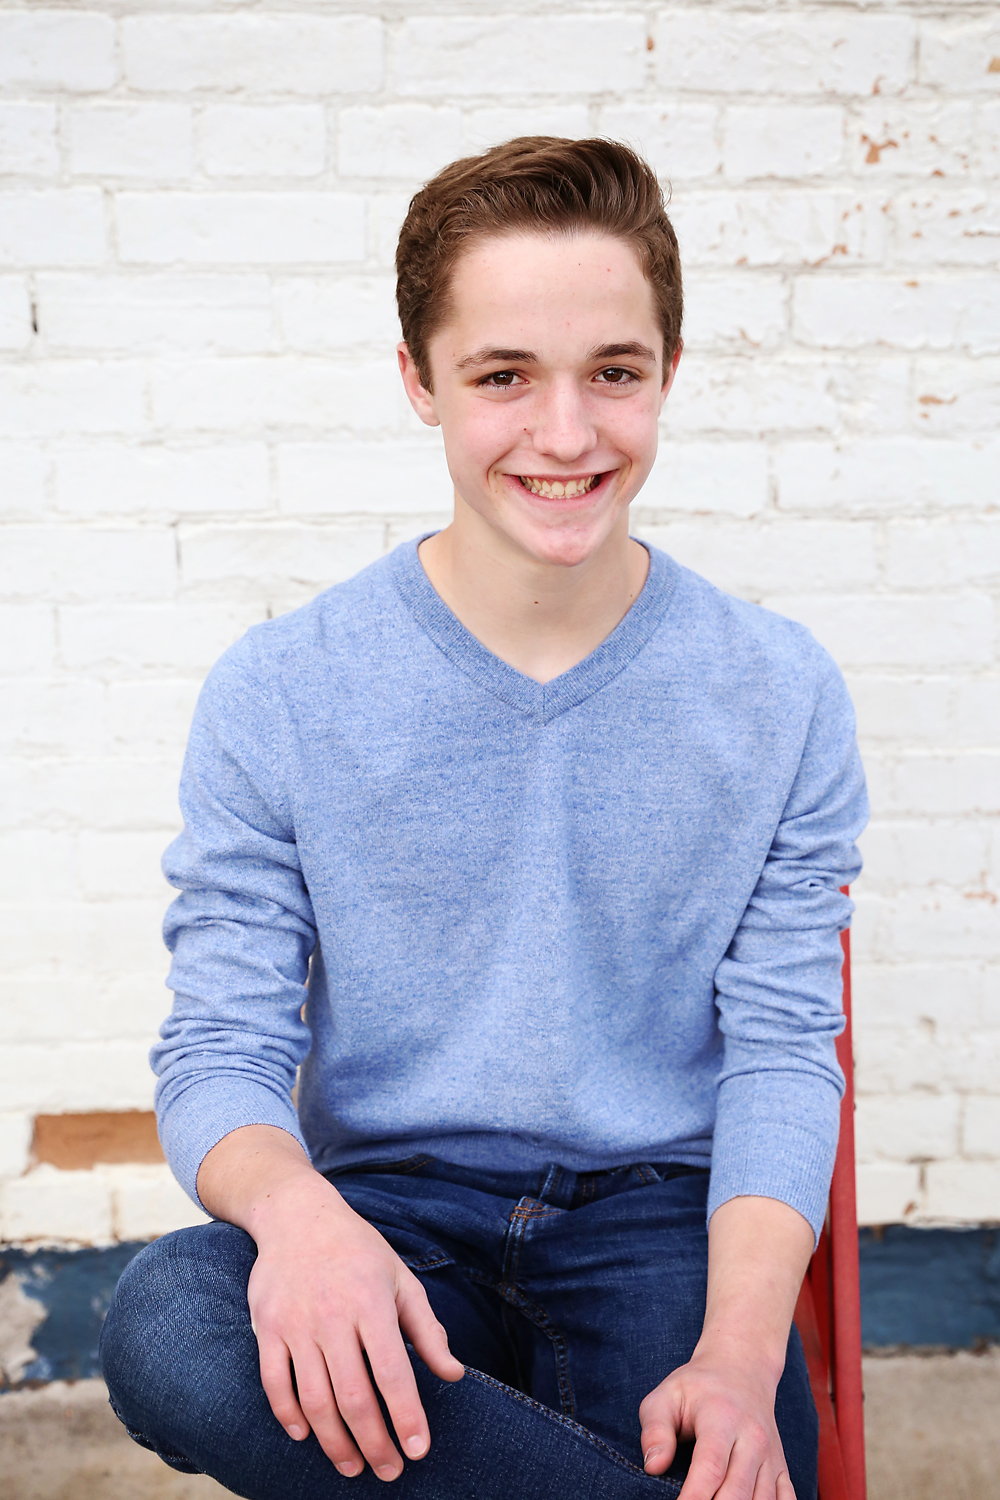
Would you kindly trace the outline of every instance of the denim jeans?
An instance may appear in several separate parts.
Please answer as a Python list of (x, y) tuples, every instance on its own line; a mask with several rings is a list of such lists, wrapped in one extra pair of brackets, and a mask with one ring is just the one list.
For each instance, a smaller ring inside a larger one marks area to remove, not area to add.
[[(680, 1452), (667, 1477), (650, 1477), (642, 1469), (638, 1407), (643, 1398), (694, 1351), (704, 1314), (707, 1269), (706, 1172), (682, 1166), (642, 1164), (606, 1172), (575, 1174), (555, 1165), (542, 1174), (483, 1174), (424, 1157), (333, 1173), (331, 1179), (353, 1208), (376, 1227), (420, 1279), (467, 1375), (454, 1385), (438, 1380), (410, 1350), (433, 1441), (427, 1457), (406, 1463), (390, 1492), (400, 1500), (635, 1500), (677, 1496), (690, 1451)], [(353, 1480), (339, 1475), (312, 1436), (296, 1444), (273, 1417), (263, 1390), (245, 1293), (256, 1253), (252, 1238), (229, 1224), (218, 1222), (164, 1236), (139, 1254), (122, 1275), (102, 1336), (102, 1360), (113, 1407), (132, 1437), (179, 1470), (206, 1473), (246, 1500), (311, 1500), (384, 1496), (387, 1488), (368, 1468)], [(800, 1342), (794, 1327), (774, 1410), (797, 1500), (816, 1500), (817, 1423)]]

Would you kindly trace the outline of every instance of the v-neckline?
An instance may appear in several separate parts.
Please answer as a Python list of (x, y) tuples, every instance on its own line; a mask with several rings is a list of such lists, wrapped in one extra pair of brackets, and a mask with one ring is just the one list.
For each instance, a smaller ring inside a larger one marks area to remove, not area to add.
[(487, 691), (542, 726), (596, 693), (631, 663), (652, 635), (670, 602), (676, 583), (677, 567), (666, 554), (642, 542), (649, 554), (649, 569), (641, 592), (617, 626), (589, 655), (567, 671), (543, 684), (515, 669), (491, 652), (466, 628), (433, 588), (418, 557), (418, 548), (431, 532), (398, 546), (393, 555), (394, 579), (398, 591), (423, 631), (458, 668)]

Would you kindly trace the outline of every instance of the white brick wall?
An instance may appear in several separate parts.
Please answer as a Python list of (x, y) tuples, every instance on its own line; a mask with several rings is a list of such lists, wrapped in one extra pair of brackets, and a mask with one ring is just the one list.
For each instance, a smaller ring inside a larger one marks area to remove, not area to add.
[(861, 1212), (865, 1222), (1000, 1220), (1000, 439), (1000, 27), (981, 0), (790, 1), (786, 6), (499, 0), (421, 6), (363, 0), (325, 15), (304, 0), (224, 13), (205, 0), (151, 10), (140, 0), (67, 9), (0, 0), (0, 952), (0, 1236), (75, 1240), (144, 1237), (187, 1218), (159, 1168), (29, 1169), (30, 1121), (38, 1111), (150, 1107), (146, 1047), (166, 1004), (158, 927), (166, 897), (156, 858), (175, 827), (178, 764), (197, 687), (212, 660), (252, 622), (294, 605), (448, 514), (448, 482), (437, 437), (415, 424), (397, 388), (391, 266), (399, 220), (418, 181), (455, 155), (519, 132), (607, 133), (639, 144), (671, 186), (688, 282), (687, 352), (665, 416), (662, 455), (636, 510), (635, 528), (728, 589), (807, 621), (843, 664), (855, 695), (875, 805), (855, 932)]

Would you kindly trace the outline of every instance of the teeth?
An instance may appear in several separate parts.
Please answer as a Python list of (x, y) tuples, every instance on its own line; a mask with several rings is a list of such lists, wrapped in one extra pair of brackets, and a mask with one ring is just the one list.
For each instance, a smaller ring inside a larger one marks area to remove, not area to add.
[(531, 492), (546, 498), (572, 498), (589, 492), (598, 481), (600, 475), (594, 475), (584, 479), (565, 482), (556, 481), (550, 482), (520, 475), (521, 483)]

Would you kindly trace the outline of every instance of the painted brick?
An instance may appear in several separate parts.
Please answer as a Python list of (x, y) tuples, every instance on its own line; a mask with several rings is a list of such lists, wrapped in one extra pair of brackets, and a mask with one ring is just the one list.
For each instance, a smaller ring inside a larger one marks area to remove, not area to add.
[(852, 961), (852, 982), (854, 991), (856, 1024), (868, 1034), (875, 1027), (891, 1033), (919, 1029), (932, 1035), (937, 1027), (967, 1033), (983, 1023), (983, 985), (980, 967), (969, 963), (865, 963)]
[(693, 268), (703, 266), (817, 266), (835, 258), (838, 265), (880, 265), (886, 257), (887, 219), (880, 202), (868, 196), (848, 195), (831, 190), (798, 189), (793, 193), (771, 189), (752, 188), (725, 192), (693, 192), (678, 196), (671, 206), (671, 219), (677, 232), (683, 264)]
[(666, 90), (717, 91), (780, 95), (897, 93), (912, 80), (914, 69), (914, 22), (906, 16), (863, 16), (847, 9), (838, 13), (808, 12), (765, 15), (709, 10), (670, 10), (660, 14), (655, 34), (657, 79)]
[(401, 336), (395, 304), (395, 280), (387, 276), (344, 276), (336, 279), (303, 277), (278, 282), (274, 287), (274, 305), (282, 342), (289, 348), (308, 353), (334, 353), (347, 348), (381, 346), (388, 363), (392, 364), (394, 346)]
[(996, 616), (991, 598), (966, 592), (959, 599), (937, 596), (907, 597), (794, 595), (777, 593), (761, 600), (768, 607), (806, 624), (837, 660), (856, 667), (896, 665), (904, 667), (986, 664), (995, 660)]
[[(11, 974), (45, 977), (71, 971), (78, 965), (86, 971), (149, 972), (157, 962), (165, 964), (160, 926), (166, 905), (166, 894), (158, 900), (139, 900), (134, 897), (116, 902), (48, 901), (0, 905), (0, 925), (5, 947), (5, 965)], [(16, 1107), (23, 1105), (24, 1094), (18, 1096)]]
[(55, 613), (49, 605), (0, 603), (0, 673), (39, 673), (49, 671), (53, 663), (55, 640)]
[(963, 681), (956, 698), (954, 735), (956, 745), (981, 748), (993, 747), (1000, 742), (1000, 678), (993, 674)]
[(23, 1113), (1, 1113), (0, 1118), (0, 1179), (19, 1176), (26, 1170), (28, 1165), (32, 1133), (32, 1117)]
[(756, 600), (766, 591), (786, 587), (842, 590), (873, 582), (877, 575), (875, 529), (866, 523), (768, 522), (733, 520), (720, 524), (716, 521), (688, 522), (676, 520), (663, 527), (644, 525), (632, 530), (670, 553), (676, 560), (700, 573), (725, 591)]
[(105, 1109), (151, 1109), (155, 1081), (147, 1063), (153, 1035), (139, 1040), (100, 1040), (64, 1044), (20, 1045), (6, 1048), (0, 1060), (0, 1090), (12, 1108), (51, 1113)]
[(67, 833), (28, 828), (0, 834), (0, 902), (39, 901), (62, 901), (76, 899), (80, 893), (76, 875), (76, 862), (73, 836)]
[(259, 441), (184, 448), (151, 445), (138, 448), (114, 447), (60, 447), (56, 452), (56, 502), (59, 509), (77, 516), (97, 516), (110, 513), (171, 514), (235, 512), (253, 513), (266, 507), (268, 491), (268, 460), (266, 447)]
[(58, 599), (147, 599), (173, 595), (176, 584), (176, 560), (173, 536), (167, 531), (54, 529), (50, 527), (6, 527), (0, 558), (0, 588), (9, 599), (43, 597)]
[(100, 192), (94, 187), (46, 190), (14, 189), (0, 191), (0, 267), (27, 265), (98, 266), (105, 260), (107, 253), (107, 236), (104, 204)]
[[(98, 1042), (112, 1038), (119, 1041), (135, 1041), (147, 1050), (170, 1007), (169, 994), (165, 987), (163, 959), (159, 959), (158, 971), (147, 973), (106, 973), (81, 976), (79, 970), (46, 977), (21, 975), (0, 977), (0, 1041), (11, 1047), (39, 1043), (63, 1045), (67, 1040)], [(107, 1102), (97, 1101), (92, 1108), (108, 1108)], [(131, 1055), (130, 1071), (137, 1058)], [(168, 836), (162, 835), (165, 848)]]
[(643, 520), (650, 525), (657, 511), (705, 514), (714, 513), (747, 517), (759, 514), (768, 504), (767, 450), (763, 443), (745, 442), (669, 442), (661, 443), (656, 462), (637, 502)]
[(214, 274), (149, 272), (129, 275), (41, 274), (37, 279), (40, 326), (50, 351), (72, 353), (107, 351), (165, 353), (169, 351), (248, 353), (268, 350), (272, 342), (272, 303), (269, 277), (256, 273)]
[(87, 92), (110, 88), (118, 78), (115, 57), (115, 24), (109, 16), (94, 13), (74, 14), (64, 10), (25, 9), (0, 15), (0, 86)]
[(980, 105), (977, 113), (976, 134), (980, 170), (987, 177), (1000, 177), (1000, 102)]
[(863, 1162), (885, 1158), (912, 1162), (952, 1157), (957, 1154), (958, 1148), (961, 1101), (958, 1095), (915, 1093), (902, 1098), (858, 1097), (855, 1122), (858, 1161)]
[(330, 192), (284, 191), (280, 193), (250, 191), (222, 193), (120, 193), (116, 200), (119, 251), (123, 263), (212, 265), (287, 264), (332, 264), (364, 258), (364, 201), (359, 195)]
[(890, 786), (891, 803), (887, 802), (884, 810), (932, 815), (994, 814), (1000, 812), (1000, 755), (992, 746), (989, 751), (952, 755), (913, 754), (900, 757), (894, 764)]
[(925, 1211), (928, 1218), (948, 1221), (971, 1222), (989, 1221), (995, 1214), (994, 1206), (1000, 1199), (1000, 1162), (967, 1162), (932, 1163), (926, 1170), (926, 1196)]
[(378, 264), (394, 272), (396, 251), (399, 233), (409, 205), (409, 196), (403, 193), (389, 193), (382, 191), (368, 196), (369, 235), (373, 254)]
[(112, 831), (84, 830), (77, 838), (77, 865), (80, 891), (86, 899), (149, 898), (164, 901), (170, 894), (170, 889), (160, 871), (160, 861), (165, 845), (162, 831)]
[(775, 360), (762, 356), (725, 361), (717, 355), (710, 358), (696, 355), (683, 359), (664, 414), (668, 430), (684, 433), (718, 432), (749, 435), (842, 430), (845, 426), (857, 430), (891, 430), (904, 419), (909, 400), (910, 374), (904, 361), (867, 362), (863, 365), (825, 359), (793, 360), (786, 354)]
[(0, 767), (0, 827), (7, 828), (155, 828), (170, 829), (178, 821), (176, 760), (141, 759), (119, 755), (40, 764), (35, 758), (9, 758)]
[[(914, 386), (917, 418), (922, 428), (930, 433), (948, 436), (982, 435), (1000, 428), (1000, 360), (980, 358), (974, 361), (924, 359), (916, 362)], [(992, 347), (1000, 347), (1000, 334), (994, 340)]]
[(199, 675), (189, 677), (171, 676), (148, 681), (113, 682), (108, 686), (107, 707), (107, 726), (111, 742), (119, 749), (131, 749), (135, 752), (156, 755), (166, 750), (175, 754), (179, 768), (201, 683)]
[(962, 1135), (962, 1149), (965, 1156), (989, 1159), (995, 1158), (1000, 1134), (1000, 1096), (995, 1094), (987, 1096), (969, 1096), (964, 1101), (964, 1113)]
[[(35, 102), (0, 102), (0, 174), (7, 175), (29, 174), (50, 175), (58, 171), (59, 159), (57, 141), (57, 110), (54, 104)], [(0, 35), (4, 19), (0, 16)]]
[(936, 100), (924, 102), (908, 99), (905, 104), (892, 100), (879, 99), (854, 106), (850, 113), (849, 132), (852, 167), (863, 178), (907, 176), (925, 179), (933, 174), (952, 177), (969, 173), (976, 146), (976, 129), (974, 107), (966, 102)]
[(291, 580), (309, 585), (312, 593), (351, 577), (383, 553), (383, 529), (377, 526), (332, 529), (327, 526), (285, 524), (234, 528), (182, 529), (180, 537), (181, 576), (185, 587), (228, 584), (227, 593), (261, 585), (275, 587)]
[(402, 95), (434, 95), (444, 91), (456, 96), (487, 94), (552, 94), (554, 80), (571, 80), (572, 94), (639, 89), (644, 80), (646, 57), (646, 26), (641, 16), (631, 13), (596, 15), (578, 12), (562, 16), (502, 15), (496, 18), (452, 16), (408, 17), (401, 22), (392, 44), (392, 73), (394, 88)]
[(858, 1165), (856, 1183), (858, 1224), (868, 1226), (906, 1221), (921, 1202), (920, 1169), (916, 1166), (910, 1166), (878, 1163)]
[(32, 341), (31, 305), (26, 282), (21, 278), (0, 276), (0, 350), (22, 350)]
[(807, 105), (733, 105), (726, 110), (723, 128), (722, 162), (725, 177), (739, 181), (757, 178), (804, 178), (834, 174), (841, 164), (844, 151), (845, 118), (843, 110), (835, 105)]
[(193, 168), (193, 137), (191, 108), (186, 105), (171, 103), (113, 104), (102, 103), (72, 108), (65, 115), (64, 132), (70, 168), (75, 174), (133, 178), (184, 179), (191, 175)]
[(37, 443), (28, 444), (0, 441), (0, 471), (4, 479), (2, 513), (5, 520), (29, 520), (38, 518), (47, 508), (46, 481), (51, 466), (47, 455), (41, 451)]
[(313, 177), (323, 172), (326, 160), (326, 120), (323, 108), (320, 104), (291, 104), (258, 106), (228, 104), (205, 107), (198, 119), (198, 152), (200, 164), (211, 177)]
[(994, 59), (1000, 56), (1000, 26), (995, 17), (987, 16), (980, 19), (962, 17), (946, 20), (924, 20), (921, 24), (919, 78), (922, 83), (953, 89), (964, 93), (981, 90), (1000, 91), (1000, 66), (994, 66)]
[(355, 442), (333, 443), (283, 443), (277, 450), (278, 497), (281, 510), (292, 515), (385, 514), (421, 514), (427, 511), (450, 511), (453, 491), (441, 446), (427, 443), (407, 445), (395, 442), (361, 443)]
[(263, 606), (250, 601), (221, 604), (182, 602), (173, 604), (68, 606), (59, 610), (60, 654), (67, 668), (97, 670), (112, 669), (134, 671), (153, 669), (208, 670), (212, 663), (253, 624), (266, 617)]
[(382, 82), (382, 25), (376, 18), (360, 16), (325, 17), (291, 13), (282, 15), (158, 15), (125, 17), (121, 29), (125, 76), (130, 87), (144, 92), (214, 90), (324, 96), (330, 94), (364, 92), (378, 89)]
[(714, 104), (627, 104), (603, 106), (600, 112), (600, 134), (624, 141), (640, 151), (666, 182), (694, 180), (715, 175), (721, 170), (722, 155), (718, 137), (720, 112)]
[(872, 822), (862, 837), (861, 846), (864, 857), (866, 889), (899, 889), (939, 883), (956, 886), (971, 886), (984, 880), (990, 862), (989, 831), (979, 820), (945, 821), (925, 820)]
[(392, 104), (383, 106), (359, 106), (342, 110), (338, 117), (337, 163), (340, 175), (348, 177), (428, 179), (462, 151), (462, 116), (457, 108), (415, 104)]
[(39, 1240), (91, 1244), (111, 1243), (112, 1237), (111, 1197), (107, 1184), (94, 1173), (85, 1171), (65, 1172), (43, 1164), (27, 1174), (4, 1184), (0, 1201), (0, 1222), (4, 1239), (14, 1242)]
[(888, 531), (886, 553), (886, 576), (889, 586), (907, 588), (937, 588), (950, 585), (960, 587), (972, 582), (1000, 578), (1000, 520), (964, 521), (949, 518), (941, 520), (899, 521)]
[(145, 402), (145, 371), (141, 366), (124, 363), (104, 364), (84, 360), (0, 366), (0, 430), (18, 438), (33, 433), (42, 436), (57, 436), (64, 433), (136, 433), (146, 427)]
[(689, 277), (685, 290), (684, 331), (685, 348), (689, 354), (711, 350), (749, 353), (756, 349), (771, 350), (785, 338), (788, 323), (787, 308), (788, 296), (785, 282), (777, 275), (737, 273), (726, 275), (703, 273)]
[(841, 512), (885, 512), (925, 509), (988, 508), (995, 504), (997, 475), (1000, 470), (1000, 442), (931, 441), (900, 437), (840, 444), (815, 443), (789, 443), (777, 451), (775, 463), (779, 507), (810, 510), (834, 508)]
[(388, 361), (336, 366), (327, 360), (286, 357), (279, 359), (253, 359), (177, 364), (152, 371), (153, 410), (157, 421), (170, 427), (200, 431), (227, 430), (244, 433), (258, 427), (285, 424), (296, 427), (377, 432), (394, 426), (401, 396), (398, 375)]
[[(928, 892), (912, 893), (884, 900), (878, 939), (888, 957), (907, 960), (934, 959), (988, 959), (995, 953), (998, 894), (986, 888), (956, 892), (943, 886)], [(983, 1066), (985, 1053), (967, 1059), (963, 1066), (975, 1065), (976, 1072), (961, 1074), (967, 1087), (974, 1076), (987, 1076)], [(985, 1047), (983, 1033), (976, 1039)]]
[(931, 266), (995, 266), (1000, 260), (1000, 205), (994, 192), (971, 189), (954, 192), (900, 191), (892, 207), (896, 228), (896, 257), (901, 264), (921, 268)]
[(105, 688), (102, 683), (84, 678), (72, 680), (35, 677), (6, 678), (3, 686), (4, 712), (0, 719), (0, 754), (7, 756), (63, 756), (98, 752), (106, 748), (106, 715)]
[(857, 715), (861, 741), (891, 741), (903, 745), (940, 745), (953, 734), (957, 678), (951, 675), (936, 677), (927, 674), (896, 676), (875, 672), (848, 670), (845, 674)]
[(833, 349), (869, 349), (873, 344), (902, 349), (963, 349), (975, 355), (1000, 351), (1000, 288), (993, 277), (921, 280), (872, 277), (844, 279), (831, 275), (798, 278), (794, 288), (792, 306), (793, 328), (796, 340), (814, 347)]
[[(464, 118), (462, 149), (472, 154), (490, 146), (524, 134), (552, 135), (578, 138), (590, 135), (590, 113), (587, 105), (571, 103), (548, 105), (533, 101), (527, 106), (493, 105), (469, 109)], [(602, 127), (601, 133), (615, 135), (615, 130)]]
[(121, 1241), (147, 1240), (183, 1228), (210, 1222), (208, 1216), (195, 1206), (180, 1187), (165, 1166), (99, 1167), (97, 1174), (106, 1181), (111, 1189), (115, 1238)]

